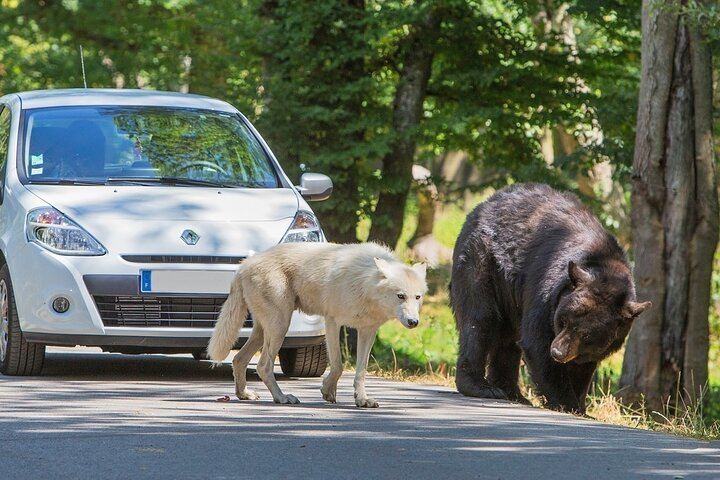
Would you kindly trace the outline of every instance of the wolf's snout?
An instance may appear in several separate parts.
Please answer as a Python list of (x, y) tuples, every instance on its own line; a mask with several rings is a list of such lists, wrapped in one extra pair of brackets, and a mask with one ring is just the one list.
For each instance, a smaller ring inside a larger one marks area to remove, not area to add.
[(408, 328), (414, 328), (418, 326), (419, 322), (419, 320), (415, 319), (409, 319), (408, 318), (407, 323)]

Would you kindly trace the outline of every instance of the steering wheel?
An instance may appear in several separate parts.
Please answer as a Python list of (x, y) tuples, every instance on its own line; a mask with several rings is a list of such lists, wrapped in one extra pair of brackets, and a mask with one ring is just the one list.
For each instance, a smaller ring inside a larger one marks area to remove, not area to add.
[(223, 168), (216, 164), (208, 161), (202, 161), (194, 161), (188, 164), (179, 167), (178, 170), (181, 171), (185, 171), (196, 168), (199, 169), (209, 169), (214, 172), (219, 173), (227, 177), (231, 176)]

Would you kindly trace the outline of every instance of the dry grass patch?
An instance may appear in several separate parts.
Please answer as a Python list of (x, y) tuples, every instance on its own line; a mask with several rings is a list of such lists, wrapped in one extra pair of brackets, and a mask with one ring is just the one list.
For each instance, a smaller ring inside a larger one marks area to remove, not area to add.
[[(661, 412), (649, 410), (644, 405), (630, 406), (622, 404), (614, 395), (596, 387), (595, 394), (588, 395), (587, 417), (605, 423), (633, 428), (662, 432), (680, 436), (706, 440), (720, 440), (720, 421), (709, 422), (705, 419), (701, 401), (695, 405), (683, 405), (679, 408), (674, 408), (669, 404), (665, 405)], [(419, 384), (438, 385), (451, 388), (455, 387), (454, 376), (456, 367), (448, 368), (444, 366), (434, 370), (429, 364), (425, 371), (411, 370), (394, 367), (383, 367), (372, 358), (368, 372), (382, 378)], [(535, 407), (541, 407), (541, 401), (529, 387), (522, 391)]]

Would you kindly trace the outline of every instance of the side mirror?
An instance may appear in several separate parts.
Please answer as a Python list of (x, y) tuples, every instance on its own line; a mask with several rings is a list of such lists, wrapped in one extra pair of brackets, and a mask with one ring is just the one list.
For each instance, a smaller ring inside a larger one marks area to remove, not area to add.
[(318, 173), (305, 173), (301, 176), (300, 185), (295, 187), (306, 201), (320, 201), (329, 198), (332, 192), (333, 188), (332, 180), (326, 175)]

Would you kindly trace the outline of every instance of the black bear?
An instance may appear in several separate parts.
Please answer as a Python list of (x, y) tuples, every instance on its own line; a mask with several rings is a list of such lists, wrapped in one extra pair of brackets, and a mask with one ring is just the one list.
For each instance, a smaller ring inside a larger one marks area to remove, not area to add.
[(614, 236), (605, 230), (587, 207), (573, 194), (559, 192), (540, 184), (518, 184), (502, 189), (480, 204), (468, 215), (455, 246), (450, 287), (450, 301), (459, 333), (459, 351), (455, 383), (459, 392), (468, 396), (505, 399), (527, 402), (518, 386), (520, 361), (523, 357), (531, 378), (549, 409), (585, 413), (585, 397), (598, 362), (620, 348), (629, 331), (633, 319), (650, 306), (650, 302), (638, 303), (635, 298), (635, 288), (626, 254)]

